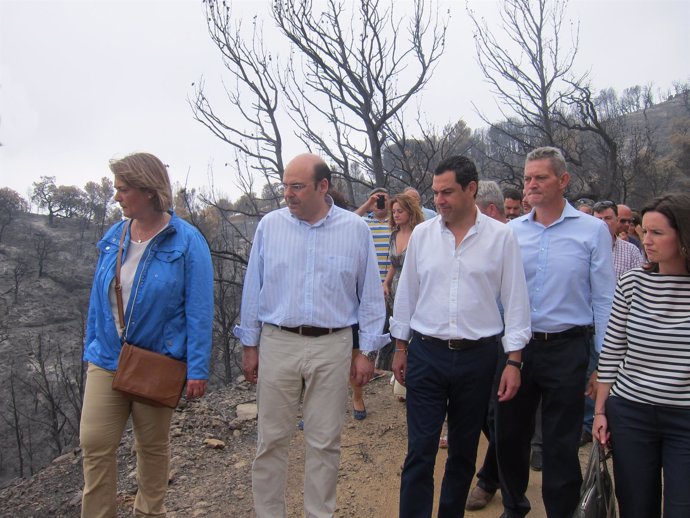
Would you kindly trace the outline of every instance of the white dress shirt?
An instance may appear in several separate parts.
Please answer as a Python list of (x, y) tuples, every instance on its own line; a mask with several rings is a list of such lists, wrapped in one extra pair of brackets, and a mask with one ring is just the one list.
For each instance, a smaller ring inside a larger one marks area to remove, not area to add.
[(477, 219), (460, 244), (456, 246), (455, 237), (440, 217), (418, 224), (411, 235), (396, 295), (390, 329), (395, 338), (409, 341), (412, 331), (442, 339), (466, 338), (474, 340), (499, 334), (504, 330), (499, 304), (504, 308), (505, 334), (502, 340), (504, 350), (508, 352), (522, 349), (531, 338), (531, 328), (528, 293), (518, 243), (508, 227), (484, 215), (477, 209)]
[(291, 327), (306, 325), (327, 328), (343, 328), (359, 322), (360, 349), (364, 352), (376, 350), (389, 342), (389, 335), (382, 332), (385, 321), (385, 305), (373, 240), (369, 228), (361, 217), (332, 205), (326, 217), (312, 225), (293, 216), (286, 207), (266, 214), (257, 227), (244, 280), (240, 325), (235, 327), (235, 334), (245, 346), (258, 346), (262, 323)]

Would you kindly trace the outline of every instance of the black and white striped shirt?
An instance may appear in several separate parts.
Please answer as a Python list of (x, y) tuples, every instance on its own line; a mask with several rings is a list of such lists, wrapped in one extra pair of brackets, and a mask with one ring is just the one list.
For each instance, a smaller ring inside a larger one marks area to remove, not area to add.
[(599, 382), (614, 383), (610, 393), (633, 401), (649, 404), (690, 408), (690, 276), (663, 275), (635, 269), (623, 275), (618, 282), (610, 318), (599, 362), (598, 376)]

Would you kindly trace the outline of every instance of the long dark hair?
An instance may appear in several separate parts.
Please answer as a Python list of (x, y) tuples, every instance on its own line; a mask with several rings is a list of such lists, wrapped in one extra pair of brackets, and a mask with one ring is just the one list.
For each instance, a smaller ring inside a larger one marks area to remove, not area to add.
[[(655, 198), (642, 209), (641, 213), (642, 217), (648, 212), (658, 212), (666, 217), (671, 227), (676, 230), (678, 237), (678, 244), (681, 255), (684, 257), (686, 269), (690, 272), (690, 195), (683, 193), (669, 193)], [(659, 264), (651, 262), (645, 265), (645, 270), (655, 272), (659, 271)]]

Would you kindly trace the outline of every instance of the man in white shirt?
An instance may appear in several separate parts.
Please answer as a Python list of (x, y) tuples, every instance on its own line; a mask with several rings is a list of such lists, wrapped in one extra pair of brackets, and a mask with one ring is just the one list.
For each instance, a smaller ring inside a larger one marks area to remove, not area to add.
[(435, 171), (432, 185), (436, 206), (441, 216), (418, 225), (411, 236), (397, 291), (390, 333), (397, 339), (393, 367), (396, 379), (407, 387), (408, 452), (401, 477), (400, 518), (430, 517), (432, 512), (434, 465), (444, 418), (448, 413), (448, 457), (441, 491), (438, 514), (440, 518), (462, 515), (474, 470), (478, 440), (488, 403), (497, 360), (498, 337), (504, 329), (499, 304), (503, 306), (505, 315), (505, 334), (501, 341), (509, 359), (501, 376), (498, 394), (499, 401), (507, 401), (515, 395), (520, 385), (521, 350), (530, 338), (529, 300), (517, 241), (506, 226), (482, 214), (475, 205), (478, 177), (474, 163), (464, 156), (453, 156), (439, 164)]

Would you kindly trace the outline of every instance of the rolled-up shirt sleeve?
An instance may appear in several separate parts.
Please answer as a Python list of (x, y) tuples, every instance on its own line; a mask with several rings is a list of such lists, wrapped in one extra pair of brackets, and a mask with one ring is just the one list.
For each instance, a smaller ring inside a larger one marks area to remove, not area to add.
[(597, 243), (592, 249), (590, 269), (591, 300), (595, 326), (595, 345), (597, 353), (601, 351), (611, 311), (616, 284), (616, 280), (613, 266), (611, 248), (611, 239), (606, 225), (602, 222), (597, 235)]
[(365, 353), (378, 350), (385, 345), (390, 342), (390, 335), (383, 332), (386, 315), (385, 303), (373, 239), (368, 228), (365, 223), (363, 227), (366, 232), (363, 234), (366, 244), (359, 262), (360, 266), (358, 271), (357, 280), (358, 295), (360, 300), (358, 312), (360, 350)]
[(500, 296), (502, 305), (504, 309), (504, 321), (505, 329), (502, 344), (506, 353), (523, 349), (531, 338), (531, 323), (529, 298), (520, 248), (516, 238), (511, 231), (510, 236), (506, 238), (504, 246), (503, 272)]

